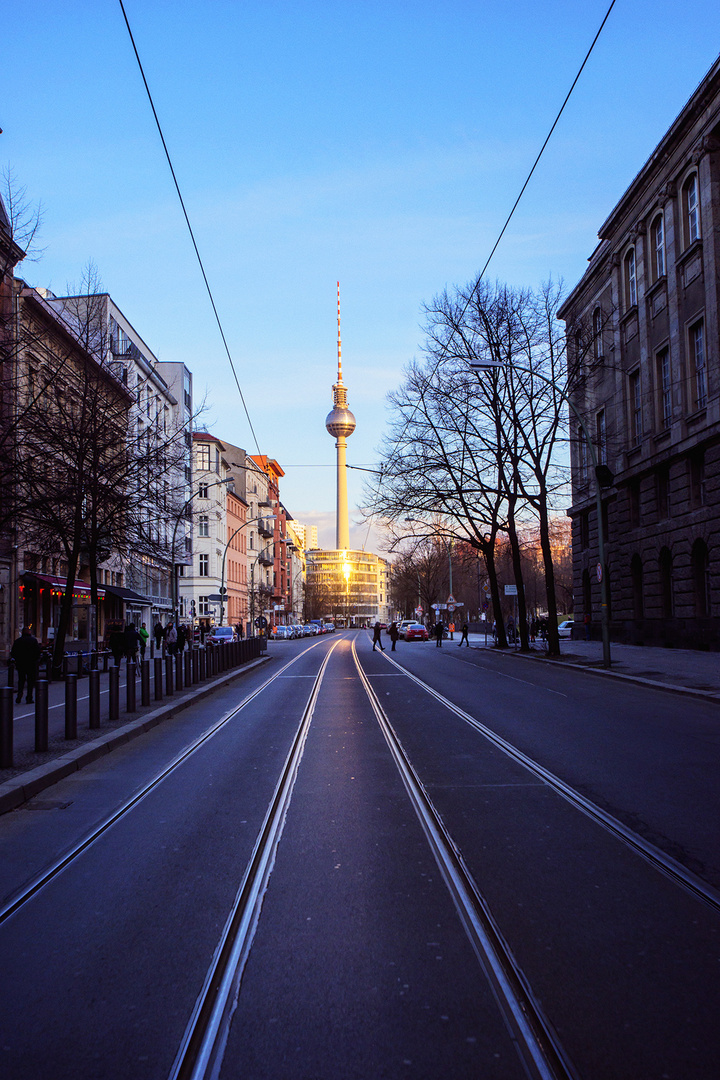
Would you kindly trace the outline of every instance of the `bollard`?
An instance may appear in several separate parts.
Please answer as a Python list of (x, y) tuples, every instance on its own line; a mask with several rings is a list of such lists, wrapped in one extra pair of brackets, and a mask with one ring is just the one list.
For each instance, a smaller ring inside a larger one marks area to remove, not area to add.
[(156, 701), (163, 699), (163, 688), (162, 684), (163, 680), (163, 663), (161, 655), (154, 658), (154, 696)]
[(189, 649), (184, 652), (183, 658), (184, 666), (184, 683), (185, 687), (190, 687), (192, 680), (192, 669), (191, 650)]
[(7, 685), (10, 689), (14, 689), (14, 681), (15, 661), (11, 658), (8, 662)]
[(176, 654), (175, 686), (177, 691), (181, 691), (183, 688), (184, 651)]
[(151, 701), (150, 690), (150, 659), (143, 659), (141, 663), (141, 702), (142, 706), (149, 706)]
[(75, 674), (67, 674), (65, 681), (65, 740), (72, 740), (77, 739), (77, 684), (78, 676)]
[(195, 646), (192, 651), (192, 684), (194, 685), (198, 683), (199, 679), (199, 658), (198, 660), (199, 647)]
[(100, 672), (97, 668), (90, 671), (89, 676), (89, 729), (96, 729), (100, 727)]
[(0, 688), (0, 769), (13, 768), (13, 686)]
[(136, 672), (137, 670), (135, 662), (129, 661), (126, 666), (126, 711), (133, 714), (136, 710)]
[(172, 654), (168, 653), (165, 658), (166, 690), (166, 696), (172, 696), (174, 691), (173, 657)]
[(110, 722), (119, 720), (119, 692), (120, 670), (119, 666), (112, 665), (109, 670), (109, 718)]
[(198, 673), (199, 681), (201, 682), (205, 680), (207, 676), (206, 668), (207, 656), (207, 647), (206, 647), (199, 650), (199, 669)]
[(38, 679), (35, 688), (35, 751), (40, 753), (48, 750), (48, 681)]

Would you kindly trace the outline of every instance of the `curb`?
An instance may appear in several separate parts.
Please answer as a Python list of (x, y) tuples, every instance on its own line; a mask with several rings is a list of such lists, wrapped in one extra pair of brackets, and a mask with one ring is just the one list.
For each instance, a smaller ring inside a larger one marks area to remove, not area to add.
[(53, 760), (0, 784), (0, 815), (13, 810), (62, 779), (139, 736), (223, 686), (231, 685), (235, 680), (269, 661), (271, 657), (266, 654), (231, 672), (226, 672), (212, 682), (180, 696), (140, 718), (129, 722)]
[(720, 705), (720, 693), (712, 691), (666, 683), (640, 676), (601, 668), (592, 667), (585, 664), (523, 653), (517, 651), (512, 654), (519, 658), (575, 670), (594, 675), (627, 681), (647, 687), (700, 698)]

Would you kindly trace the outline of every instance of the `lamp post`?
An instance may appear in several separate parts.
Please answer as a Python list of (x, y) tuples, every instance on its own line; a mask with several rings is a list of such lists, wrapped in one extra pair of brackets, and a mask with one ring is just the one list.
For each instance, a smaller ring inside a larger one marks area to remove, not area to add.
[[(607, 576), (605, 562), (605, 541), (602, 508), (602, 486), (608, 486), (607, 480), (611, 475), (607, 465), (598, 463), (595, 447), (584, 419), (572, 401), (567, 392), (558, 387), (549, 377), (532, 370), (512, 365), (513, 369), (522, 374), (527, 374), (546, 383), (566, 402), (578, 421), (591, 456), (595, 486), (598, 535), (599, 577), (601, 588), (601, 620), (603, 651), (603, 667), (611, 668), (611, 655), (610, 648)], [(480, 377), (480, 372), (494, 370), (503, 366), (500, 362), (486, 363), (479, 361), (469, 361), (468, 366)]]
[(260, 550), (251, 564), (250, 604), (250, 619), (252, 636), (255, 637), (255, 625), (254, 602), (255, 598), (254, 589), (254, 572), (256, 564), (264, 552), (268, 550), (269, 546), (265, 544), (265, 547)]
[[(179, 599), (178, 595), (177, 566), (175, 559), (175, 549), (177, 530), (181, 519), (184, 515), (187, 508), (193, 500), (199, 493), (194, 491), (193, 494), (186, 500), (176, 518), (173, 531), (171, 551), (172, 565), (172, 596), (173, 618), (174, 622), (177, 623), (178, 611), (177, 612)], [(224, 485), (232, 482), (232, 478), (226, 478), (206, 485), (207, 489), (217, 486)]]
[(232, 541), (239, 532), (248, 525), (255, 522), (266, 521), (276, 521), (276, 515), (260, 515), (242, 523), (233, 533), (227, 542), (224, 549), (222, 563), (220, 597), (221, 595), (220, 620), (219, 626), (223, 625), (225, 606), (224, 607), (225, 589), (224, 583), (225, 579), (225, 568), (227, 552)]

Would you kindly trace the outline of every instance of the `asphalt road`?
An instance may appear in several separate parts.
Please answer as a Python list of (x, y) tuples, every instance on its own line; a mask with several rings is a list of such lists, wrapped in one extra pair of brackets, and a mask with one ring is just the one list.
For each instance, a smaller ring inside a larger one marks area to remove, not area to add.
[[(223, 716), (230, 718), (14, 912), (0, 921), (0, 1076), (21, 1080), (168, 1078), (325, 654), (334, 647), (317, 697), (219, 1068), (222, 1080), (479, 1077), (513, 1080), (526, 1074), (504, 1016), (459, 917), (357, 672), (351, 643), (385, 714), (465, 863), (541, 1010), (579, 1077), (589, 1080), (716, 1080), (720, 1058), (719, 1007), (720, 914), (712, 896), (720, 886), (720, 710), (714, 704), (484, 652), (401, 641), (395, 654), (373, 654), (365, 633), (272, 644), (273, 662), (62, 782), (0, 821), (0, 908), (117, 811)], [(706, 899), (673, 880), (478, 729), (485, 726), (708, 885)]]

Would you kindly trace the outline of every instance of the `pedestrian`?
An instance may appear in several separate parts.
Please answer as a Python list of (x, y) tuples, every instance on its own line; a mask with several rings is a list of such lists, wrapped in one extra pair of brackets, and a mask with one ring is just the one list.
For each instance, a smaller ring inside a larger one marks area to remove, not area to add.
[(533, 616), (531, 621), (530, 628), (530, 637), (531, 643), (535, 643), (536, 639), (538, 626), (538, 622), (537, 617)]
[(135, 628), (134, 623), (129, 623), (124, 632), (124, 650), (127, 663), (135, 663), (137, 659), (137, 654), (141, 639), (139, 634)]
[(375, 623), (373, 631), (373, 648), (372, 652), (376, 650), (376, 645), (380, 646), (381, 651), (385, 651), (381, 639), (381, 626), (379, 621)]
[(444, 628), (442, 621), (439, 619), (434, 628), (434, 632), (436, 637), (436, 647), (441, 647), (442, 643)]
[(465, 641), (467, 647), (469, 647), (469, 639), (468, 635), (469, 631), (469, 627), (467, 622), (464, 622), (462, 626), (462, 633), (460, 641), (458, 647), (462, 646), (463, 641)]
[(177, 650), (178, 654), (182, 654), (184, 651), (187, 638), (187, 628), (182, 624), (177, 627)]
[(243, 630), (242, 623), (238, 622), (235, 627), (235, 630), (238, 640), (243, 640)]
[(139, 631), (138, 632), (140, 639), (140, 647), (141, 659), (144, 660), (145, 658), (146, 647), (150, 636), (145, 623), (142, 623)]
[(41, 651), (39, 643), (29, 627), (23, 627), (20, 636), (13, 644), (10, 655), (15, 664), (18, 674), (18, 690), (16, 700), (17, 704), (21, 702), (23, 690), (27, 681), (27, 690), (26, 703), (32, 703), (37, 676), (37, 669)]
[(398, 639), (399, 635), (397, 625), (394, 620), (391, 624), (389, 632), (392, 644), (391, 647), (391, 651), (395, 651), (396, 647), (396, 643)]
[(164, 630), (159, 618), (155, 623), (153, 631), (155, 640), (156, 653), (160, 651), (161, 645), (164, 635)]
[(170, 655), (174, 655), (177, 651), (178, 636), (177, 631), (172, 621), (167, 627), (164, 635), (167, 649), (167, 651)]
[(113, 656), (115, 666), (119, 666), (125, 651), (125, 643), (124, 632), (119, 626), (115, 626), (111, 631), (108, 640), (108, 644)]

